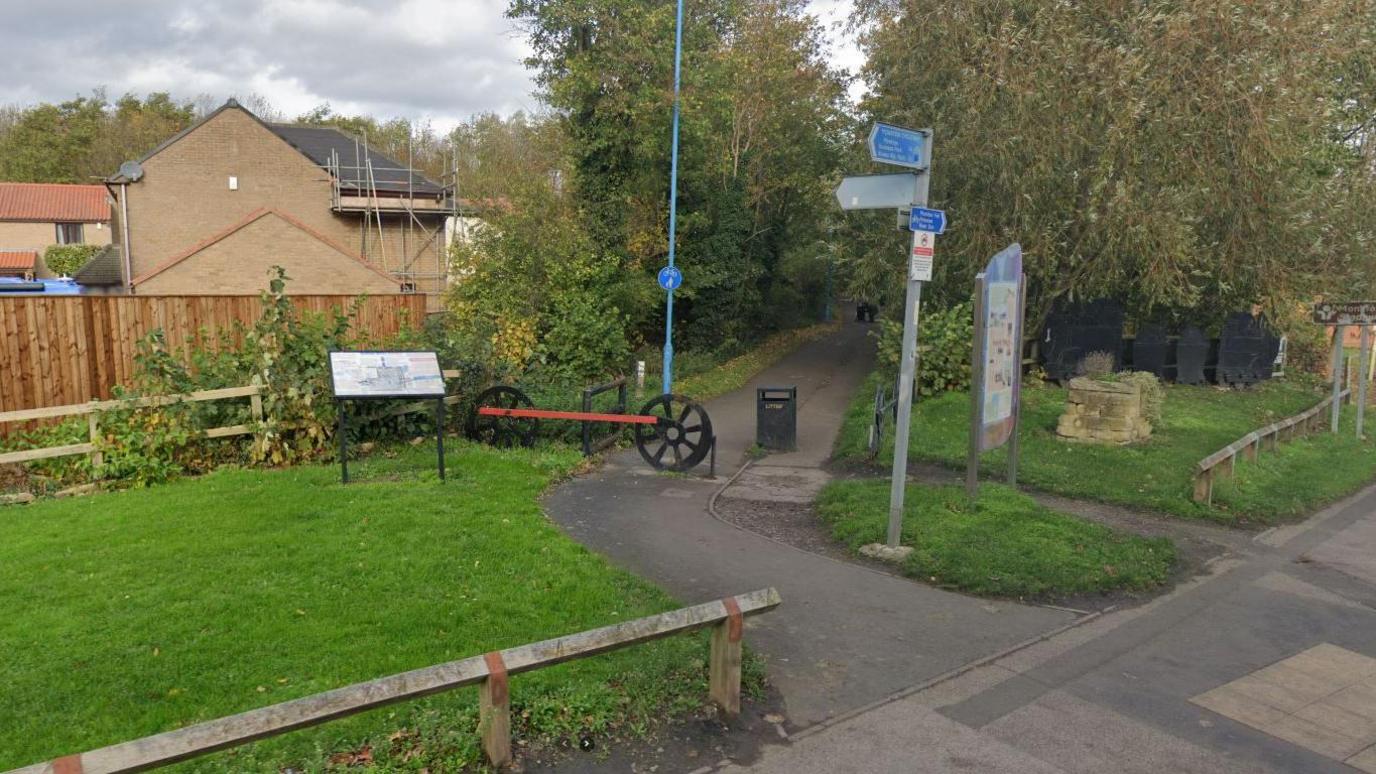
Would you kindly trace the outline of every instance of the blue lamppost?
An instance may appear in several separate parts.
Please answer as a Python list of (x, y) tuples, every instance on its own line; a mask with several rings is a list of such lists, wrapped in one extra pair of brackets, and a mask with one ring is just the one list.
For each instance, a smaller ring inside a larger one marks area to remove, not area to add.
[(676, 210), (679, 143), (681, 59), (684, 0), (678, 0), (676, 15), (671, 166), (670, 197), (669, 202), (668, 267), (660, 272), (659, 281), (667, 292), (666, 309), (665, 343), (663, 353), (663, 391), (666, 395), (672, 392), (672, 370), (673, 350), (672, 333), (674, 289), (681, 284), (682, 278), (675, 265), (676, 249)]

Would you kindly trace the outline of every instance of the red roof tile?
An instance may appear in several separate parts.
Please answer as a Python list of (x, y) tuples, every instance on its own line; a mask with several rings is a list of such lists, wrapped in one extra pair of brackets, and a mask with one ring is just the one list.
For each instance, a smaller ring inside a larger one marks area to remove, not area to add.
[(38, 258), (37, 252), (31, 251), (0, 251), (0, 271), (11, 270), (33, 271)]
[(61, 222), (107, 222), (111, 219), (106, 187), (99, 185), (18, 183), (0, 182), (0, 221)]

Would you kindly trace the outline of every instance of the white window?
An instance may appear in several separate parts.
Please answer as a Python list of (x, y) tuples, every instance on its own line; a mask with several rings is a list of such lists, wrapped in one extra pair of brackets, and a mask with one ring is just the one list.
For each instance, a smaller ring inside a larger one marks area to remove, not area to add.
[(65, 245), (74, 244), (84, 244), (83, 223), (56, 223), (56, 240), (57, 244)]

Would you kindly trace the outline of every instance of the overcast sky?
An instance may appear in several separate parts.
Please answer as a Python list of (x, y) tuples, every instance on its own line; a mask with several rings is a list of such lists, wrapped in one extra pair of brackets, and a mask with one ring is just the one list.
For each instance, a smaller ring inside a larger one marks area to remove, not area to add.
[[(112, 98), (126, 92), (169, 91), (182, 98), (261, 95), (286, 116), (295, 116), (327, 101), (338, 112), (429, 120), (441, 131), (479, 111), (506, 113), (539, 107), (528, 75), (521, 63), (527, 47), (503, 14), (505, 0), (0, 0), (0, 104), (63, 101), (103, 85)], [(836, 31), (833, 49), (834, 62), (853, 71), (862, 63), (857, 50)], [(843, 18), (852, 0), (811, 0), (816, 13), (830, 22)]]

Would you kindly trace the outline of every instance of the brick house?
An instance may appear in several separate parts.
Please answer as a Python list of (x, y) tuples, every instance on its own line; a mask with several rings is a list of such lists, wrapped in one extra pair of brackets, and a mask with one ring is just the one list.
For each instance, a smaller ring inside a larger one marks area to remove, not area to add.
[(99, 256), (76, 278), (84, 284), (117, 284), (126, 292), (157, 295), (256, 294), (266, 286), (270, 266), (281, 265), (291, 278), (287, 291), (297, 294), (426, 293), (437, 310), (447, 279), (445, 220), (458, 213), (451, 191), (380, 154), (368, 151), (361, 141), (335, 129), (266, 123), (232, 100), (207, 117), (161, 144), (137, 162), (127, 163), (106, 182), (115, 195), (114, 247)]
[(0, 182), (0, 276), (44, 277), (51, 276), (42, 260), (43, 253), (51, 245), (74, 244), (108, 245), (111, 240), (111, 200), (105, 187), (100, 185), (79, 185)]

